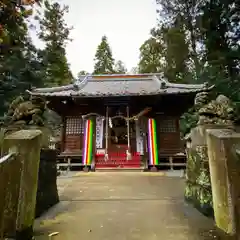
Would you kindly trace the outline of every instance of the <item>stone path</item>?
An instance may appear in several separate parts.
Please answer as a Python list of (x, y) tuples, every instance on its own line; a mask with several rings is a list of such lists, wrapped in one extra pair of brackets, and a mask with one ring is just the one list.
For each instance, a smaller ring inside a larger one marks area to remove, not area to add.
[[(213, 224), (213, 222), (202, 215), (190, 206), (185, 203), (183, 199), (184, 185), (184, 179), (177, 177), (166, 177), (162, 176), (158, 173), (124, 173), (114, 172), (110, 173), (98, 172), (93, 173), (80, 173), (74, 176), (59, 178), (59, 190), (61, 197), (61, 202), (42, 217), (36, 220), (35, 228), (37, 240), (51, 239), (62, 240), (159, 240), (177, 240), (204, 240), (217, 239)], [(50, 237), (47, 235), (56, 232), (55, 236)]]

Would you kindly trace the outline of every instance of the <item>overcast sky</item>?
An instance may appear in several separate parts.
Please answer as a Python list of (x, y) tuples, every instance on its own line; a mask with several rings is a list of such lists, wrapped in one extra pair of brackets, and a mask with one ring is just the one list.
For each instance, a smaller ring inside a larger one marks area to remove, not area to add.
[[(67, 57), (72, 71), (75, 77), (80, 70), (84, 70), (92, 72), (94, 63), (93, 61), (97, 46), (100, 42), (103, 35), (107, 36), (113, 52), (113, 57), (117, 60), (122, 60), (126, 65), (129, 70), (137, 65), (139, 54), (139, 48), (144, 41), (148, 38), (150, 29), (156, 25), (156, 0), (59, 0), (59, 2), (69, 5), (69, 12), (66, 16), (67, 23), (74, 28), (71, 32), (71, 37), (73, 41), (67, 45)], [(34, 42), (40, 46), (39, 42), (34, 36)]]

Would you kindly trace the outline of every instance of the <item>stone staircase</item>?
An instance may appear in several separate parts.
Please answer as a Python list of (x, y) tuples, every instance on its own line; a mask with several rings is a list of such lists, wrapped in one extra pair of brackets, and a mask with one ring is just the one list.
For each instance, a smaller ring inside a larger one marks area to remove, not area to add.
[(104, 155), (97, 155), (95, 158), (95, 168), (96, 170), (101, 169), (107, 169), (112, 170), (110, 169), (119, 170), (142, 170), (141, 162), (141, 158), (139, 154), (136, 153), (132, 154), (131, 159), (127, 159), (127, 155), (126, 153), (110, 152), (108, 154), (108, 160), (107, 158), (106, 160)]

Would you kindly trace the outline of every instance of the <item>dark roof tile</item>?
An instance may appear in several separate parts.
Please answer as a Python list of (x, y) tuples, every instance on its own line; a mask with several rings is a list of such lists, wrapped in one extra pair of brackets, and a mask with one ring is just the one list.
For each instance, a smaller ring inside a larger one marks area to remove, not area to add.
[(100, 96), (104, 97), (113, 96), (120, 96), (143, 95), (173, 94), (182, 93), (196, 92), (203, 91), (209, 88), (204, 84), (177, 84), (171, 83), (162, 78), (160, 78), (153, 74), (148, 74), (144, 75), (110, 75), (102, 76), (98, 75), (94, 76), (85, 76), (81, 78), (73, 84), (61, 87), (45, 88), (34, 89), (28, 92), (33, 95), (44, 96), (69, 97), (67, 96), (80, 97), (95, 97)]

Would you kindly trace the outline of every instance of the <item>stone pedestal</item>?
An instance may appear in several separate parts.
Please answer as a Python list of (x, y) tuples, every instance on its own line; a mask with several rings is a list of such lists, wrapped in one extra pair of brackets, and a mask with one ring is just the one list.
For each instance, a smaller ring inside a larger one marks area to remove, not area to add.
[(56, 150), (46, 149), (42, 149), (41, 151), (38, 178), (38, 186), (37, 195), (36, 206), (35, 217), (38, 217), (46, 211), (51, 207), (59, 202), (59, 199), (57, 185), (57, 171), (56, 162), (57, 154)]
[(151, 172), (157, 172), (159, 170), (155, 167), (157, 166), (152, 166), (150, 169)]
[(84, 172), (89, 172), (89, 167), (87, 166), (86, 165), (83, 169)]

